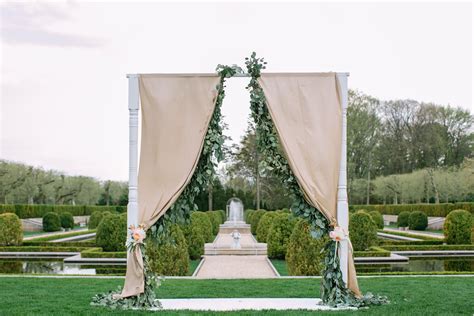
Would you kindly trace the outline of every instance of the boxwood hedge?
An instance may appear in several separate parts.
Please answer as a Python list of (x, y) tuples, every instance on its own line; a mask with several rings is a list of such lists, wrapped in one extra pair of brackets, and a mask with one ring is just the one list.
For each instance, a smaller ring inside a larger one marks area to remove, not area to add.
[(451, 203), (429, 204), (403, 204), (369, 205), (353, 205), (349, 206), (350, 211), (355, 211), (361, 209), (365, 209), (369, 212), (375, 210), (379, 212), (384, 215), (397, 215), (404, 211), (410, 212), (417, 211), (422, 211), (430, 217), (444, 217), (453, 210), (460, 209), (464, 209), (474, 215), (474, 202), (461, 202), (459, 203)]
[(43, 229), (46, 232), (50, 232), (59, 231), (61, 228), (61, 221), (58, 213), (53, 212), (49, 212), (44, 215), (42, 219)]
[(468, 212), (464, 210), (455, 210), (450, 212), (446, 218), (444, 225), (444, 232), (447, 244), (467, 244), (471, 243), (471, 233), (473, 222), (472, 215)]
[(4, 246), (21, 245), (23, 238), (23, 233), (21, 221), (16, 214), (10, 213), (0, 214), (0, 246)]
[(47, 213), (52, 212), (59, 213), (66, 212), (70, 212), (74, 216), (80, 216), (91, 215), (95, 211), (107, 211), (115, 213), (116, 212), (122, 213), (126, 212), (126, 206), (106, 206), (84, 205), (39, 205), (17, 204), (12, 205), (6, 204), (0, 204), (0, 213), (4, 213), (8, 212), (15, 213), (18, 217), (22, 219), (27, 218), (39, 218), (43, 217)]

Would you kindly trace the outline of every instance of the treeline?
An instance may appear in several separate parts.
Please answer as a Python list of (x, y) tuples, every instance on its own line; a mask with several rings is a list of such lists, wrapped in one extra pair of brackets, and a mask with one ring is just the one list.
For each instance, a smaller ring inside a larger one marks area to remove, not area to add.
[[(399, 100), (383, 102), (375, 98), (356, 91), (349, 91), (348, 124), (347, 139), (348, 179), (349, 203), (354, 204), (380, 204), (429, 203), (474, 201), (474, 191), (473, 146), (474, 137), (473, 128), (474, 118), (467, 110), (411, 100)], [(240, 143), (234, 147), (226, 172), (225, 185), (240, 189), (253, 195), (253, 207), (264, 202), (269, 210), (291, 207), (291, 201), (279, 180), (269, 171), (262, 172), (258, 165), (265, 159), (257, 149), (254, 125), (250, 121), (248, 128)]]
[(58, 171), (52, 170), (46, 170), (19, 163), (15, 163), (2, 160), (0, 162), (0, 201), (4, 204), (41, 204), (64, 205), (126, 205), (128, 202), (128, 188), (126, 182), (108, 181), (99, 181), (91, 177), (79, 176), (68, 176)]

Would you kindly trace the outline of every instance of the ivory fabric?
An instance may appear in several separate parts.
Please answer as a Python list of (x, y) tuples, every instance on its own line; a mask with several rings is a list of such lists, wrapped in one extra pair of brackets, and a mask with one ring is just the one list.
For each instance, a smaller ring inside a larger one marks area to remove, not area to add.
[[(141, 146), (138, 181), (138, 224), (145, 224), (146, 229), (150, 228), (169, 208), (177, 199), (191, 179), (199, 160), (208, 126), (214, 110), (216, 97), (218, 92), (216, 88), (220, 79), (217, 75), (207, 76), (159, 75), (140, 75), (139, 84), (142, 114)], [(140, 249), (128, 255), (126, 278), (121, 297), (127, 297), (136, 295), (144, 292), (144, 279), (142, 255)]]
[[(341, 154), (342, 134), (342, 107), (340, 101), (337, 78), (335, 73), (274, 74), (262, 74), (259, 80), (267, 101), (267, 105), (289, 164), (308, 202), (322, 212), (332, 225), (337, 225), (337, 192)], [(349, 251), (349, 265), (348, 286), (356, 295), (360, 295), (355, 272), (352, 251)]]

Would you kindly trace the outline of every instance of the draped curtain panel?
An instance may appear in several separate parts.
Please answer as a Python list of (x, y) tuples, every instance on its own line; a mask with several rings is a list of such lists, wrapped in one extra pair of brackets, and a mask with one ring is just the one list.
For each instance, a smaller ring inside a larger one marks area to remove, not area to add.
[[(138, 180), (138, 224), (145, 224), (146, 229), (150, 228), (169, 208), (177, 199), (191, 179), (199, 160), (208, 126), (214, 110), (216, 97), (218, 92), (216, 88), (220, 79), (217, 75), (207, 76), (159, 75), (140, 75), (139, 85), (142, 114), (141, 147)], [(138, 246), (135, 252), (128, 256), (126, 278), (121, 297), (127, 297), (139, 294), (144, 291), (144, 278), (143, 263), (141, 251)]]
[[(308, 203), (320, 210), (331, 223), (337, 225), (337, 192), (341, 154), (342, 136), (342, 108), (340, 98), (336, 73), (319, 73), (289, 74), (262, 74), (259, 81), (267, 100), (267, 105), (291, 169), (295, 175)], [(355, 294), (360, 295), (357, 282), (352, 254), (350, 250), (348, 286)]]

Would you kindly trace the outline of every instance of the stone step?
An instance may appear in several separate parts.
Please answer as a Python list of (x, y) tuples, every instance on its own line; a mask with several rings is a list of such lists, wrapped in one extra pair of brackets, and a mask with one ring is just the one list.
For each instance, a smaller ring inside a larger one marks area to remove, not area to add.
[(249, 247), (237, 249), (233, 249), (228, 247), (224, 247), (220, 248), (220, 247), (205, 246), (205, 250), (204, 255), (208, 256), (227, 255), (247, 256), (250, 255), (267, 255), (267, 248), (265, 243), (265, 247), (255, 247), (253, 248)]

